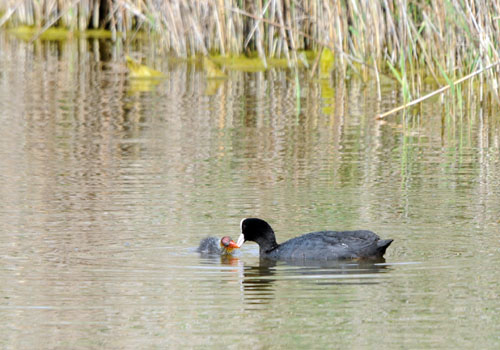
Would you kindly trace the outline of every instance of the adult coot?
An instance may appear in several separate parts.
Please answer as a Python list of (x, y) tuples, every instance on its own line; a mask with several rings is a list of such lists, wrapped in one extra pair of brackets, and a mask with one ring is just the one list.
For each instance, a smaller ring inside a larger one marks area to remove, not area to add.
[(238, 248), (246, 241), (254, 241), (260, 246), (260, 257), (275, 260), (332, 260), (353, 259), (382, 260), (386, 250), (393, 240), (391, 239), (381, 240), (379, 236), (372, 232), (366, 230), (354, 231), (322, 231), (309, 233), (289, 240), (281, 244), (276, 243), (274, 231), (266, 221), (256, 218), (246, 218), (241, 221), (241, 234), (237, 242)]
[(196, 251), (202, 254), (221, 255), (227, 255), (232, 253), (233, 249), (239, 248), (233, 240), (229, 236), (225, 236), (220, 239), (216, 237), (207, 237), (201, 240), (200, 244)]

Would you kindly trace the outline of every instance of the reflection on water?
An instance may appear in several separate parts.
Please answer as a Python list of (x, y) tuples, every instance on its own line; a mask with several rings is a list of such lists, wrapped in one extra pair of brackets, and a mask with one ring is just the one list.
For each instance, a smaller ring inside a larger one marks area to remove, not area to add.
[(307, 284), (307, 290), (315, 290), (314, 286), (339, 285), (352, 285), (375, 284), (380, 283), (376, 278), (377, 273), (387, 272), (388, 265), (371, 263), (337, 262), (332, 261), (319, 263), (310, 261), (305, 267), (304, 262), (295, 265), (291, 262), (280, 262), (265, 260), (260, 260), (258, 265), (254, 266), (244, 266), (242, 280), (245, 302), (249, 307), (253, 304), (267, 304), (275, 298), (275, 288), (274, 284), (278, 281), (285, 281), (289, 284), (291, 280)]
[(277, 280), (273, 277), (276, 273), (273, 267), (266, 264), (254, 266), (245, 267), (243, 271), (243, 279), (242, 284), (244, 289), (245, 303), (248, 304), (267, 304), (274, 299), (274, 295), (275, 291), (273, 285)]
[[(377, 102), (375, 83), (341, 79), (314, 81), (301, 71), (300, 104), (292, 72), (281, 70), (253, 73), (230, 71), (228, 79), (213, 85), (196, 65), (158, 57), (154, 65), (168, 73), (166, 79), (154, 85), (136, 84), (127, 79), (121, 48), (96, 40), (28, 45), (0, 34), (0, 294), (0, 348), (5, 349), (59, 348), (63, 349), (212, 348), (374, 348), (498, 348), (500, 344), (499, 264), (500, 160), (500, 123), (498, 107), (475, 99), (461, 114), (451, 114), (436, 100), (423, 105), (420, 114), (398, 115), (381, 122), (372, 117), (381, 109), (387, 110), (399, 101), (396, 83), (382, 76), (384, 100)], [(287, 263), (267, 264), (260, 262), (256, 245), (248, 244), (232, 257), (206, 258), (193, 252), (202, 237), (238, 236), (240, 219), (254, 215), (270, 221), (280, 242), (306, 232), (325, 230), (371, 229), (379, 235), (396, 239), (386, 253), (386, 264), (342, 264), (326, 266), (298, 266)], [(140, 43), (134, 49), (147, 50)]]

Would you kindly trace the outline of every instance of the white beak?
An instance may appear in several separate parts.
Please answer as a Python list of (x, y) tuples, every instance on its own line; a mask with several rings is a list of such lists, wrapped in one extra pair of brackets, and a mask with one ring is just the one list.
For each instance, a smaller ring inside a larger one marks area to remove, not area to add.
[(236, 244), (237, 244), (238, 247), (241, 247), (245, 241), (245, 237), (244, 237), (243, 233), (241, 233), (238, 239)]

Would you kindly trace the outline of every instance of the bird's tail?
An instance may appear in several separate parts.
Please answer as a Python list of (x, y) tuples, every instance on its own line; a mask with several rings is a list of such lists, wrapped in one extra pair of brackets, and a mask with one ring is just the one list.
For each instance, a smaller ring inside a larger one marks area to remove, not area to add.
[(393, 241), (393, 239), (387, 239), (385, 240), (379, 240), (377, 243), (377, 248), (376, 250), (378, 255), (382, 258), (386, 251), (386, 250)]

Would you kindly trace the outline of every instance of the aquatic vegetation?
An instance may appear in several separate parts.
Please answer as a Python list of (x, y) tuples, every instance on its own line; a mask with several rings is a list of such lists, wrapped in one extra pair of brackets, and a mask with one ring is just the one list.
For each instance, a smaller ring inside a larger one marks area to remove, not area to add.
[(320, 78), (329, 78), (330, 75), (334, 67), (334, 56), (333, 52), (329, 49), (327, 48), (323, 48), (321, 55), (319, 59), (320, 65)]
[(36, 27), (23, 25), (13, 28), (9, 28), (8, 32), (20, 39), (26, 41), (31, 41), (36, 39), (51, 41), (57, 41), (66, 40), (75, 37), (88, 38), (107, 39), (111, 39), (111, 33), (109, 30), (99, 29), (89, 29), (82, 31), (71, 31), (66, 28), (56, 27), (52, 27), (42, 31)]
[(137, 79), (156, 79), (165, 77), (165, 75), (161, 72), (153, 69), (136, 61), (129, 56), (126, 56), (126, 61), (129, 72), (129, 77)]
[[(41, 40), (65, 40), (69, 38), (69, 37), (73, 35), (70, 31), (64, 28), (49, 28), (38, 36)], [(20, 39), (25, 41), (29, 41), (37, 35), (38, 29), (34, 27), (28, 26), (20, 26), (10, 29), (9, 28), (9, 32), (14, 35)]]
[(223, 72), (220, 69), (212, 60), (207, 57), (203, 57), (203, 65), (206, 72), (208, 78), (211, 79), (223, 79), (227, 77), (227, 75)]
[[(429, 91), (429, 82), (439, 89), (443, 84), (443, 76), (447, 84), (500, 60), (500, 28), (498, 24), (500, 9), (497, 2), (448, 0), (441, 1), (401, 0), (367, 1), (355, 0), (293, 2), (288, 0), (197, 0), (193, 1), (171, 0), (165, 1), (125, 0), (113, 2), (101, 0), (69, 1), (29, 0), (25, 1), (5, 0), (0, 5), (0, 27), (16, 28), (22, 25), (37, 29), (31, 41), (55, 28), (75, 33), (86, 33), (88, 29), (105, 30), (112, 40), (127, 41), (141, 33), (152, 35), (165, 52), (170, 52), (186, 59), (197, 54), (231, 57), (230, 69), (257, 71), (266, 70), (277, 59), (287, 67), (295, 67), (308, 62), (299, 53), (304, 50), (316, 53), (314, 63), (309, 66), (310, 74), (326, 78), (332, 74), (348, 75), (351, 71), (366, 80), (374, 77), (380, 85), (380, 74), (387, 74), (399, 82), (404, 104)], [(491, 94), (498, 101), (499, 71), (497, 67), (484, 71), (481, 81), (485, 94)], [(242, 63), (232, 58), (255, 53), (252, 64)], [(69, 36), (62, 33), (63, 40)]]

